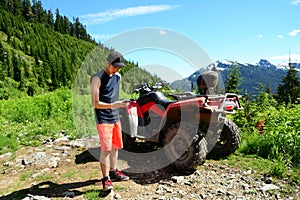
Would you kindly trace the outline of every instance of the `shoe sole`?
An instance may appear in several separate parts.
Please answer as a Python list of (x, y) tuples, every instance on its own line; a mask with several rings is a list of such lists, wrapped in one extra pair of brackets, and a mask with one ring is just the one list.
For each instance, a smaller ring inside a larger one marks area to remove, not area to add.
[(103, 191), (106, 191), (114, 189), (113, 188), (113, 186), (109, 186), (111, 187), (103, 188)]
[(123, 179), (110, 179), (113, 181), (128, 181), (129, 179), (130, 178), (127, 178)]

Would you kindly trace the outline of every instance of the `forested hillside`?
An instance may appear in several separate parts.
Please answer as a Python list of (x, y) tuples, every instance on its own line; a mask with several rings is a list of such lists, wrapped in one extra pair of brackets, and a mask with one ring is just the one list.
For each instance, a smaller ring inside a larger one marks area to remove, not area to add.
[[(67, 17), (61, 16), (58, 9), (56, 9), (55, 18), (51, 10), (44, 10), (40, 1), (34, 1), (32, 6), (29, 1), (12, 0), (2, 0), (0, 6), (0, 99), (7, 99), (30, 95), (31, 96), (55, 90), (62, 87), (71, 88), (73, 84), (78, 70), (89, 53), (97, 47), (101, 53), (96, 55), (97, 59), (105, 61), (110, 49), (106, 48), (101, 44), (97, 44), (86, 31), (83, 25), (80, 23), (78, 18), (74, 19), (72, 24)], [(131, 69), (136, 68), (133, 74), (134, 78), (125, 78), (126, 82), (122, 85), (126, 93), (131, 92), (134, 83), (142, 82), (144, 77), (152, 79), (152, 76), (147, 72), (139, 68), (132, 62), (127, 62), (128, 67), (120, 72), (123, 74)], [(101, 63), (95, 62), (90, 65), (95, 65), (98, 70)]]
[(97, 45), (94, 42), (81, 40), (69, 35), (60, 33), (42, 23), (26, 21), (22, 15), (15, 16), (13, 13), (4, 11), (3, 6), (0, 10), (0, 36), (1, 40), (0, 47), (0, 78), (1, 82), (0, 89), (0, 99), (7, 99), (13, 97), (27, 95), (31, 96), (42, 92), (51, 91), (64, 86), (69, 87), (71, 86), (79, 66), (87, 53)]

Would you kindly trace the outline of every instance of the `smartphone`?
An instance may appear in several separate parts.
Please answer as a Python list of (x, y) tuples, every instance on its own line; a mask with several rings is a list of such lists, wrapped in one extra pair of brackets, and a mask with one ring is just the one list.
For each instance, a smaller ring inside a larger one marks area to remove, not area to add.
[(123, 98), (122, 103), (126, 103), (130, 102), (130, 99), (124, 99)]

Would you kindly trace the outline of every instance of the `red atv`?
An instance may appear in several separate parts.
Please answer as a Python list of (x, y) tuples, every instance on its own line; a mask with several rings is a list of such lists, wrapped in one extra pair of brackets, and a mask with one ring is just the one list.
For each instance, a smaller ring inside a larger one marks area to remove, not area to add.
[[(235, 113), (235, 110), (242, 109), (237, 94), (211, 95), (198, 95), (193, 93), (175, 94), (170, 94), (168, 99), (163, 93), (158, 91), (163, 85), (163, 83), (158, 83), (153, 86), (146, 84), (141, 84), (136, 87), (135, 92), (139, 93), (138, 98), (130, 101), (125, 109), (120, 109), (122, 127), (123, 129), (123, 136), (124, 150), (129, 152), (140, 153), (150, 152), (150, 150), (141, 149), (139, 144), (151, 143), (160, 156), (151, 156), (156, 161), (159, 157), (163, 157), (153, 165), (156, 169), (163, 161), (166, 164), (174, 164), (177, 168), (186, 170), (195, 168), (203, 163), (207, 156), (217, 158), (225, 157), (232, 153), (239, 147), (240, 141), (240, 133), (237, 125), (225, 117), (227, 113)], [(136, 160), (138, 156), (142, 157), (145, 155), (134, 154), (131, 158)], [(152, 163), (151, 159), (145, 161), (141, 161)]]

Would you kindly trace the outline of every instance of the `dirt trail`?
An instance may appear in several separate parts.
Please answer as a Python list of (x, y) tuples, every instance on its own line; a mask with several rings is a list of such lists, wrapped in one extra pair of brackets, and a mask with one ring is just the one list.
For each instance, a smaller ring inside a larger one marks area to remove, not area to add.
[[(85, 141), (79, 140), (74, 142), (65, 138), (59, 140), (47, 142), (42, 147), (31, 147), (20, 149), (15, 156), (8, 154), (0, 155), (0, 199), (98, 199), (102, 198), (107, 199), (170, 199), (174, 200), (179, 199), (236, 199), (240, 200), (253, 199), (299, 199), (299, 185), (289, 185), (286, 181), (282, 180), (275, 181), (270, 177), (265, 177), (251, 170), (244, 171), (225, 165), (221, 165), (218, 161), (208, 160), (196, 170), (192, 172), (179, 173), (170, 166), (153, 172), (137, 174), (131, 173), (127, 173), (131, 179), (125, 182), (114, 182), (115, 190), (109, 194), (102, 191), (100, 167), (99, 162), (90, 153), (85, 146)], [(130, 167), (126, 161), (119, 160), (118, 163), (120, 169), (126, 171)]]

